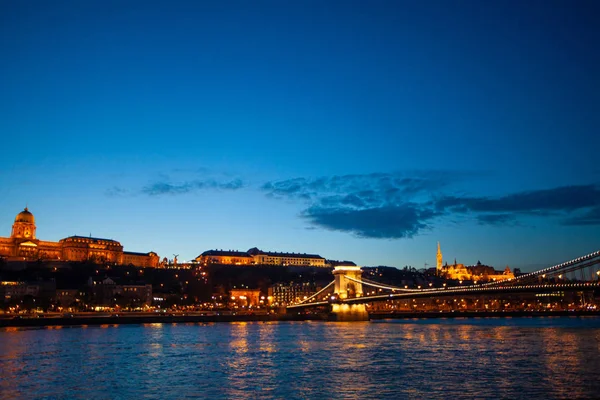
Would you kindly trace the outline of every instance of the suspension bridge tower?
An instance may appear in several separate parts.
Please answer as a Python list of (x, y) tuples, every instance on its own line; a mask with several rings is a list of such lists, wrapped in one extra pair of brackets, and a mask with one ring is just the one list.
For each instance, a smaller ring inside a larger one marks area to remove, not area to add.
[[(333, 272), (334, 278), (334, 292), (340, 300), (346, 300), (363, 296), (362, 279), (362, 269), (354, 265), (351, 266), (345, 265), (335, 267)], [(332, 303), (332, 312), (336, 321), (368, 321), (368, 315), (365, 304)]]

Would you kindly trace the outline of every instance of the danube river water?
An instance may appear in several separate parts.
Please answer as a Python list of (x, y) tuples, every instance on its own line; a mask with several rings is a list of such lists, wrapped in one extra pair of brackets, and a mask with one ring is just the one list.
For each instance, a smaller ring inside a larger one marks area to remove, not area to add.
[(30, 329), (8, 328), (0, 330), (0, 398), (163, 399), (206, 398), (255, 399), (355, 399), (452, 398), (509, 399), (599, 398), (600, 394), (600, 317), (548, 317), (544, 318), (498, 318), (382, 321), (357, 323), (309, 322), (124, 325)]

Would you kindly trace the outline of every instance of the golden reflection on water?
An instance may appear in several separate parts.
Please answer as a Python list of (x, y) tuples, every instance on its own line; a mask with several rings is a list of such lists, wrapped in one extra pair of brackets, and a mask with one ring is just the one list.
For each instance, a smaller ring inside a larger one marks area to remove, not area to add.
[(229, 384), (224, 388), (227, 398), (246, 398), (248, 390), (247, 386), (251, 375), (252, 358), (248, 356), (248, 342), (247, 338), (249, 329), (248, 323), (244, 322), (239, 322), (231, 325), (229, 343), (229, 355), (225, 363)]
[(577, 335), (572, 331), (553, 328), (542, 330), (540, 340), (543, 347), (542, 360), (546, 368), (551, 379), (548, 380), (552, 388), (553, 392), (559, 395), (574, 398), (578, 398), (582, 396), (577, 385), (565, 387), (563, 378), (566, 373), (580, 374), (586, 367), (585, 362), (582, 358), (584, 354), (576, 350), (585, 343), (580, 343)]
[(341, 351), (333, 352), (325, 365), (325, 371), (328, 375), (327, 378), (331, 383), (329, 397), (358, 398), (365, 397), (372, 388), (370, 383), (371, 377), (363, 372), (375, 361), (368, 355), (371, 350), (377, 347), (377, 341), (373, 340), (372, 333), (372, 325), (368, 322), (363, 322), (357, 323), (347, 322), (337, 326), (328, 334), (335, 338), (339, 337), (338, 347)]
[(272, 353), (276, 352), (276, 347), (274, 346), (275, 340), (274, 336), (275, 328), (272, 324), (262, 324), (259, 333), (259, 343), (258, 341), (259, 348), (259, 352)]
[(152, 328), (159, 329), (163, 327), (163, 324), (161, 323), (145, 323), (141, 325), (148, 328)]

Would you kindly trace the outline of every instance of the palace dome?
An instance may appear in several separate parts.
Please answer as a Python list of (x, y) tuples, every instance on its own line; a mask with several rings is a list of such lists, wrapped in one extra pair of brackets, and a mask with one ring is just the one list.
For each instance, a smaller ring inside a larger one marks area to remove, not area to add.
[(19, 222), (28, 223), (34, 224), (36, 222), (32, 213), (28, 211), (28, 210), (27, 206), (23, 211), (16, 215), (15, 222)]

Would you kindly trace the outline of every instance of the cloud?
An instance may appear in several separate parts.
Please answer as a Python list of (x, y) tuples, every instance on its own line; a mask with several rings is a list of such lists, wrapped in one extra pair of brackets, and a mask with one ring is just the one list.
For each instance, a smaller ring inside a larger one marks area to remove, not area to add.
[(412, 197), (440, 189), (456, 178), (452, 173), (437, 171), (420, 171), (411, 176), (399, 173), (381, 173), (340, 175), (310, 179), (306, 178), (297, 178), (265, 183), (261, 188), (268, 196), (278, 198), (299, 199), (307, 201), (322, 200), (328, 197), (330, 201), (335, 198), (345, 199), (348, 204), (355, 202), (357, 206), (368, 206), (383, 205), (387, 203), (402, 202), (408, 197)]
[(415, 204), (407, 203), (400, 205), (379, 207), (375, 208), (359, 209), (316, 207), (312, 207), (306, 210), (303, 216), (313, 224), (331, 230), (350, 232), (359, 237), (368, 238), (408, 238), (412, 237), (429, 226), (425, 222), (434, 217), (435, 213), (431, 210), (422, 209)]
[(207, 180), (194, 180), (177, 183), (172, 183), (168, 181), (155, 182), (140, 189), (142, 193), (150, 196), (171, 195), (176, 195), (189, 193), (195, 191), (206, 189), (231, 190), (237, 190), (243, 188), (244, 186), (243, 182), (239, 179), (232, 179), (234, 180), (220, 182), (213, 179)]
[(370, 238), (403, 238), (412, 237), (428, 227), (428, 222), (440, 214), (424, 201), (430, 199), (431, 193), (445, 186), (453, 180), (451, 174), (438, 172), (416, 172), (413, 176), (397, 173), (382, 173), (342, 175), (310, 179), (306, 178), (299, 178), (265, 183), (261, 188), (269, 197), (297, 200), (307, 204), (301, 215), (312, 225), (330, 230), (349, 232), (359, 237)]
[(586, 185), (563, 186), (549, 189), (524, 191), (498, 197), (470, 197), (446, 196), (439, 198), (434, 201), (435, 208), (438, 212), (446, 214), (473, 214), (481, 225), (518, 225), (519, 218), (528, 217), (559, 218), (558, 223), (565, 226), (586, 225), (600, 225), (600, 186), (594, 184)]
[(562, 222), (563, 225), (571, 226), (582, 225), (600, 225), (600, 205), (590, 209), (581, 214), (564, 219)]
[(299, 201), (305, 205), (301, 215), (310, 225), (330, 230), (347, 232), (359, 237), (372, 238), (410, 238), (431, 227), (438, 220), (456, 221), (475, 220), (479, 225), (498, 226), (519, 226), (522, 218), (538, 218), (555, 219), (559, 225), (600, 225), (600, 186), (594, 184), (565, 186), (547, 189), (522, 191), (501, 196), (475, 196), (452, 193), (453, 186), (469, 174), (436, 171), (430, 172), (416, 172), (410, 176), (398, 173), (383, 173), (344, 175), (314, 178), (297, 178), (265, 183), (261, 188), (269, 197)]
[(572, 211), (588, 207), (600, 206), (600, 187), (593, 185), (581, 185), (579, 186), (566, 186), (543, 190), (525, 191), (496, 198), (484, 197), (459, 197), (449, 196), (443, 197), (436, 202), (437, 207), (441, 209), (449, 209), (460, 212), (470, 211), (477, 212), (505, 212), (522, 213)]
[[(202, 166), (198, 167), (182, 168), (175, 168), (165, 171), (153, 172), (149, 181), (146, 185), (131, 185), (132, 176), (128, 176), (129, 180), (126, 185), (116, 185), (106, 190), (105, 195), (110, 197), (127, 196), (149, 196), (153, 197), (167, 195), (183, 195), (202, 190), (216, 190), (233, 191), (245, 188), (247, 186), (246, 182), (237, 175), (227, 171), (217, 171)], [(136, 175), (136, 179), (140, 178)]]

